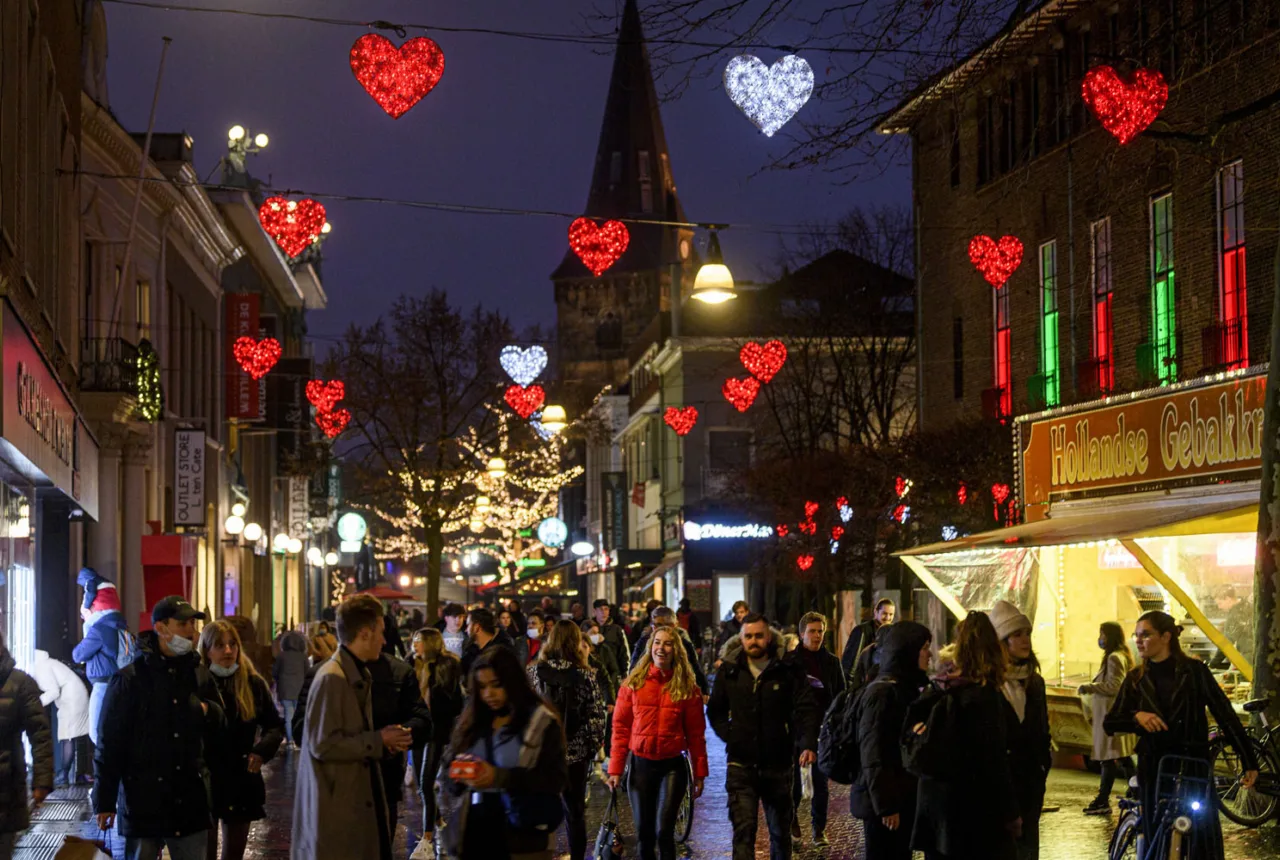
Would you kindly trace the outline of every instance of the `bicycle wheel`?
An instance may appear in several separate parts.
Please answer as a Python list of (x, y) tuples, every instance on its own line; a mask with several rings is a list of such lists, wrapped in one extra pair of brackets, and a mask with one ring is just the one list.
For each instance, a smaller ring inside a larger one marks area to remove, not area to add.
[(1134, 860), (1136, 856), (1136, 844), (1141, 824), (1140, 815), (1138, 809), (1130, 809), (1122, 814), (1111, 839), (1108, 855), (1109, 860)]
[(678, 844), (686, 842), (690, 833), (694, 814), (694, 805), (693, 788), (694, 782), (691, 761), (686, 757), (685, 761), (687, 774), (687, 788), (678, 812), (675, 828), (675, 839)]
[(1255, 739), (1249, 739), (1259, 763), (1259, 783), (1251, 789), (1242, 788), (1239, 781), (1243, 773), (1239, 756), (1224, 738), (1216, 738), (1211, 747), (1211, 759), (1215, 793), (1220, 810), (1229, 820), (1246, 827), (1258, 827), (1275, 816), (1280, 805), (1280, 797), (1262, 790), (1265, 786), (1275, 786), (1277, 774), (1280, 770), (1273, 755)]

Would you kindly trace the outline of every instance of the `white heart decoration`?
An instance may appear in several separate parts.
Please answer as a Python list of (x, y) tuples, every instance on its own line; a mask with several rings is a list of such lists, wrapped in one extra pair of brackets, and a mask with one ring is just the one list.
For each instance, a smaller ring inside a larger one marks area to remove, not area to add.
[(549, 441), (557, 435), (546, 428), (541, 424), (542, 411), (539, 410), (528, 418), (528, 424), (543, 441)]
[(814, 74), (809, 62), (795, 55), (786, 55), (768, 67), (754, 55), (742, 55), (731, 58), (724, 72), (724, 86), (732, 101), (769, 138), (791, 119), (810, 97), (814, 87)]
[(544, 348), (536, 345), (524, 349), (514, 345), (507, 345), (500, 352), (500, 365), (516, 384), (526, 387), (533, 382), (547, 366), (548, 356)]

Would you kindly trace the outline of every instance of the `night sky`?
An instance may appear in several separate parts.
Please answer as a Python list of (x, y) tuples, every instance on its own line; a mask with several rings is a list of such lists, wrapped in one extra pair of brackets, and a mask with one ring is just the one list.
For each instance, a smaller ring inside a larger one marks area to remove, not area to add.
[[(446, 71), (438, 87), (398, 121), (387, 116), (356, 82), (347, 63), (350, 46), (366, 29), (137, 8), (105, 3), (109, 32), (108, 83), (112, 110), (128, 131), (145, 131), (163, 35), (172, 37), (155, 130), (186, 132), (194, 138), (197, 171), (208, 176), (225, 149), (226, 130), (236, 123), (271, 136), (268, 150), (250, 160), (251, 173), (281, 189), (575, 212), (585, 205), (612, 59), (589, 45), (534, 42), (490, 35), (431, 33), (446, 54)], [(388, 205), (324, 200), (334, 230), (325, 247), (324, 278), (330, 306), (310, 318), (310, 331), (320, 339), (340, 333), (350, 321), (371, 322), (399, 293), (442, 287), (458, 302), (501, 305), (519, 329), (530, 323), (553, 324), (555, 315), (550, 274), (565, 253), (567, 221), (560, 218), (441, 213)], [(854, 205), (909, 200), (909, 173), (899, 166), (854, 185), (838, 185), (822, 171), (754, 173), (786, 148), (786, 129), (768, 140), (728, 100), (718, 79), (698, 80), (681, 99), (663, 105), (663, 119), (679, 194), (690, 219), (764, 225), (836, 220)], [(487, 0), (465, 3), (377, 0), (191, 0), (189, 4), (324, 16), (561, 33), (582, 32), (593, 0)], [(740, 229), (722, 236), (726, 260), (739, 278), (759, 278), (778, 253), (777, 235)]]

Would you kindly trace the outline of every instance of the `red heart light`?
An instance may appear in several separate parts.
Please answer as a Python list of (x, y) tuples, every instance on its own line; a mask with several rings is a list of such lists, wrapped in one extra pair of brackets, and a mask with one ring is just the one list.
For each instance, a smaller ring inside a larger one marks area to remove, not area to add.
[(812, 518), (818, 511), (820, 507), (819, 503), (811, 501), (805, 501), (804, 508), (806, 518)]
[(507, 404), (523, 419), (527, 419), (542, 406), (545, 400), (545, 391), (540, 385), (522, 386), (513, 384), (506, 389), (504, 397)]
[(760, 382), (752, 376), (744, 379), (732, 378), (727, 379), (722, 387), (722, 392), (725, 398), (740, 412), (745, 412), (753, 403), (760, 390)]
[(280, 344), (276, 339), (268, 337), (258, 340), (245, 336), (237, 339), (233, 345), (233, 354), (240, 367), (254, 380), (259, 380), (273, 368), (283, 353)]
[(831, 539), (834, 541), (839, 541), (845, 533), (844, 526), (837, 525), (832, 527), (831, 532)]
[(326, 220), (326, 213), (323, 204), (309, 198), (294, 202), (277, 196), (266, 199), (259, 209), (260, 223), (264, 230), (277, 244), (288, 257), (293, 258), (301, 254), (321, 236)]
[(678, 436), (685, 436), (692, 430), (696, 423), (698, 416), (697, 408), (691, 406), (681, 408), (669, 407), (665, 410), (664, 417), (665, 423), (674, 430)]
[(968, 250), (970, 260), (987, 282), (997, 289), (1003, 285), (1022, 262), (1023, 252), (1023, 243), (1014, 236), (1002, 236), (998, 242), (987, 235), (978, 235), (971, 240)]
[(321, 413), (328, 413), (333, 411), (338, 401), (344, 400), (345, 392), (345, 384), (339, 380), (333, 380), (326, 382), (317, 379), (308, 381), (305, 391), (308, 401)]
[(618, 260), (629, 246), (629, 231), (624, 223), (612, 219), (598, 226), (590, 219), (582, 217), (575, 220), (569, 227), (568, 236), (570, 247), (592, 273), (598, 277)]
[(756, 378), (763, 383), (768, 383), (784, 365), (787, 357), (787, 350), (785, 344), (777, 340), (771, 340), (762, 345), (753, 341), (744, 345), (740, 351), (740, 359), (745, 368)]
[(797, 557), (797, 566), (802, 571), (808, 571), (812, 566), (814, 562), (814, 556), (810, 554), (804, 554)]
[(351, 412), (345, 408), (327, 412), (316, 412), (315, 421), (328, 438), (334, 438), (345, 430), (351, 418)]
[(991, 488), (992, 495), (997, 504), (1003, 503), (1009, 496), (1011, 491), (1009, 485), (1002, 483), (994, 483)]
[(1103, 127), (1123, 145), (1132, 140), (1153, 122), (1168, 101), (1169, 87), (1160, 71), (1143, 68), (1137, 69), (1128, 81), (1123, 80), (1113, 67), (1103, 65), (1092, 68), (1085, 74), (1082, 84), (1082, 99), (1098, 118)]
[(776, 527), (776, 532), (779, 537), (786, 537), (789, 532), (789, 528), (787, 524), (778, 524)]
[(350, 66), (358, 82), (391, 117), (398, 118), (410, 109), (437, 85), (444, 72), (444, 54), (437, 43), (425, 36), (411, 39), (398, 48), (389, 40), (379, 34), (367, 34), (356, 40), (350, 52)]
[(799, 530), (804, 534), (812, 536), (816, 534), (817, 525), (813, 520), (807, 520), (798, 524)]

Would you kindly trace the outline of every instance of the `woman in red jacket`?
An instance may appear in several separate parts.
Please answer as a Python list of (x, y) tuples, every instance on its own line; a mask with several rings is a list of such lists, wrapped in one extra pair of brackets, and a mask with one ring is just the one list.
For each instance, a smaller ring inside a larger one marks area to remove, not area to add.
[(648, 648), (620, 690), (614, 713), (608, 784), (614, 790), (621, 778), (628, 753), (632, 753), (628, 790), (639, 847), (640, 860), (655, 860), (655, 847), (662, 860), (672, 860), (676, 857), (674, 833), (678, 810), (688, 787), (684, 752), (692, 758), (694, 779), (693, 796), (700, 797), (708, 771), (703, 701), (683, 644), (675, 627), (657, 627)]

